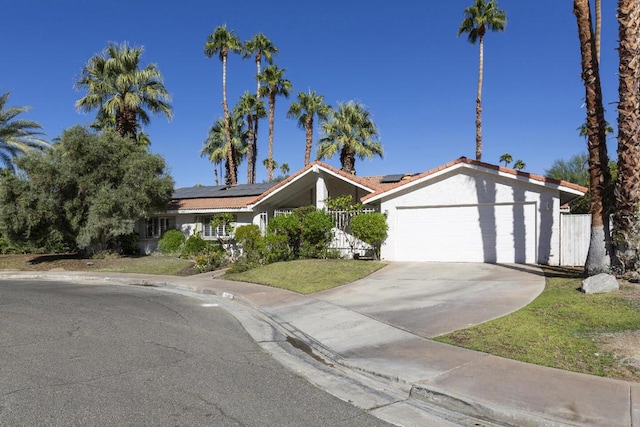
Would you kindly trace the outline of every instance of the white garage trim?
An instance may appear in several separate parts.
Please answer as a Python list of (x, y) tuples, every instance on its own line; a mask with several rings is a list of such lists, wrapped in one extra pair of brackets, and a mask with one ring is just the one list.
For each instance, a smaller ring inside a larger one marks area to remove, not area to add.
[(394, 241), (395, 261), (481, 262), (516, 263), (536, 263), (537, 243), (537, 204), (533, 202), (518, 203), (469, 204), (449, 205), (396, 206), (396, 225), (397, 235)]

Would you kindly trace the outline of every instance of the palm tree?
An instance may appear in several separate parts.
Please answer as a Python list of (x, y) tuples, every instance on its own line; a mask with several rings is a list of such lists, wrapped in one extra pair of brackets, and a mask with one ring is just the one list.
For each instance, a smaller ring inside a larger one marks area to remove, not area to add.
[(288, 118), (294, 118), (298, 120), (298, 126), (305, 130), (306, 138), (305, 158), (304, 165), (306, 166), (309, 164), (313, 141), (314, 116), (317, 116), (320, 123), (325, 122), (331, 113), (332, 108), (324, 103), (324, 97), (321, 95), (317, 95), (315, 91), (309, 91), (309, 93), (300, 92), (298, 95), (298, 102), (292, 103), (287, 114)]
[(163, 83), (162, 75), (155, 64), (150, 64), (140, 70), (140, 62), (143, 51), (143, 47), (130, 47), (126, 42), (120, 45), (111, 42), (103, 52), (92, 57), (83, 68), (81, 76), (76, 83), (76, 87), (86, 89), (87, 94), (76, 102), (76, 107), (83, 111), (98, 110), (96, 127), (101, 128), (114, 126), (120, 136), (128, 136), (135, 139), (142, 125), (147, 125), (150, 121), (147, 110), (155, 114), (163, 114), (169, 121), (172, 117), (171, 98)]
[(378, 132), (369, 112), (362, 104), (351, 101), (347, 103), (338, 103), (338, 108), (327, 121), (323, 123), (321, 129), (324, 136), (320, 139), (317, 155), (317, 159), (330, 158), (340, 150), (341, 170), (355, 175), (355, 157), (362, 159), (371, 158), (376, 155), (383, 158), (383, 148), (380, 142), (374, 140), (378, 138)]
[(246, 118), (247, 126), (247, 136), (248, 140), (247, 147), (247, 184), (255, 183), (256, 174), (257, 144), (257, 139), (255, 136), (256, 128), (255, 123), (261, 118), (266, 116), (266, 110), (263, 103), (256, 95), (245, 92), (234, 109)]
[(275, 65), (270, 65), (264, 69), (259, 78), (266, 86), (260, 88), (260, 97), (268, 96), (269, 105), (269, 123), (268, 168), (268, 179), (271, 183), (273, 179), (273, 166), (271, 162), (273, 158), (274, 118), (275, 120), (275, 106), (276, 96), (284, 96), (288, 98), (290, 93), (293, 89), (291, 82), (284, 77), (285, 70), (279, 68)]
[(619, 72), (618, 137), (618, 175), (616, 183), (616, 207), (614, 215), (616, 249), (615, 268), (619, 274), (637, 271), (639, 263), (638, 257), (640, 246), (638, 239), (640, 199), (640, 142), (637, 130), (638, 116), (640, 109), (640, 65), (637, 60), (637, 42), (640, 31), (640, 5), (637, 1), (619, 0), (617, 14), (619, 25)]
[[(209, 131), (208, 136), (200, 153), (201, 157), (207, 156), (214, 165), (216, 185), (219, 183), (218, 178), (217, 165), (227, 158), (227, 147), (226, 140), (225, 122), (223, 118), (218, 118)], [(248, 134), (244, 127), (245, 124), (243, 116), (234, 110), (230, 117), (230, 127), (233, 164), (237, 167), (246, 156), (248, 143)], [(233, 171), (237, 176), (237, 170)]]
[(497, 0), (475, 0), (473, 5), (464, 9), (465, 17), (458, 30), (458, 37), (464, 33), (468, 33), (468, 41), (473, 44), (479, 42), (479, 76), (478, 80), (476, 104), (476, 160), (480, 161), (482, 154), (482, 97), (484, 37), (487, 30), (496, 31), (503, 31), (507, 25), (506, 13), (498, 8)]
[(517, 160), (516, 160), (514, 164), (513, 169), (518, 170), (522, 170), (526, 168), (526, 165), (524, 161), (519, 159)]
[(237, 165), (234, 164), (230, 130), (230, 118), (227, 101), (226, 86), (227, 55), (231, 52), (239, 53), (242, 49), (242, 44), (238, 36), (236, 36), (233, 30), (227, 30), (226, 25), (222, 25), (215, 28), (214, 32), (209, 35), (204, 49), (205, 54), (209, 59), (217, 53), (222, 63), (223, 70), (222, 75), (224, 127), (226, 142), (226, 170), (225, 181), (226, 185), (232, 186), (237, 184), (237, 175), (233, 172), (237, 170)]
[(591, 196), (590, 210), (591, 218), (591, 231), (590, 244), (585, 265), (585, 275), (589, 276), (610, 271), (610, 244), (608, 212), (609, 208), (604, 206), (606, 188), (610, 185), (611, 178), (609, 169), (606, 142), (606, 124), (603, 105), (598, 63), (592, 25), (592, 21), (589, 0), (574, 0), (574, 12), (577, 22), (581, 53), (582, 78), (585, 86), (587, 114), (586, 120), (587, 128), (587, 139), (590, 179), (589, 192)]
[(501, 155), (499, 160), (500, 162), (504, 162), (506, 168), (513, 160), (512, 156), (508, 153), (503, 153), (505, 154)]
[(49, 147), (49, 143), (38, 136), (44, 134), (39, 130), (43, 127), (35, 121), (20, 119), (16, 119), (17, 116), (29, 110), (29, 107), (9, 107), (6, 104), (11, 93), (7, 92), (0, 96), (0, 162), (3, 163), (6, 170), (15, 171), (14, 160), (18, 155), (22, 154), (34, 149), (43, 149)]
[(595, 41), (596, 57), (599, 64), (600, 61), (600, 55), (601, 33), (601, 21), (602, 23), (601, 14), (601, 0), (595, 0), (596, 17), (595, 30)]

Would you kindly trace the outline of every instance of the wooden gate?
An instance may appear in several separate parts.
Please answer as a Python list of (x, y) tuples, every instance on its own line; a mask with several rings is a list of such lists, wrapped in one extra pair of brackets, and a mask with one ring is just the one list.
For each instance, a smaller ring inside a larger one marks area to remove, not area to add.
[(560, 258), (561, 265), (570, 266), (583, 266), (585, 263), (589, 246), (590, 238), (591, 214), (579, 214), (571, 215), (565, 214), (561, 215)]

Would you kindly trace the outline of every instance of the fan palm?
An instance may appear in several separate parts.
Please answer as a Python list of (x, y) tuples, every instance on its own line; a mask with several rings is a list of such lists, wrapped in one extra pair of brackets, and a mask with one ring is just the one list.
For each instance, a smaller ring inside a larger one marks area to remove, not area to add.
[(165, 115), (168, 119), (172, 119), (172, 109), (169, 103), (171, 98), (163, 83), (163, 78), (156, 65), (150, 64), (140, 70), (140, 60), (143, 53), (143, 47), (130, 47), (126, 42), (120, 45), (111, 42), (103, 52), (92, 57), (83, 68), (81, 76), (76, 83), (76, 87), (86, 89), (87, 94), (76, 102), (76, 107), (83, 111), (98, 110), (96, 127), (100, 128), (114, 126), (119, 135), (128, 136), (135, 139), (142, 125), (151, 122), (146, 109), (152, 113)]
[(298, 102), (291, 103), (287, 116), (298, 120), (298, 126), (305, 130), (306, 138), (305, 158), (304, 165), (306, 166), (309, 164), (313, 141), (314, 117), (316, 115), (320, 123), (325, 122), (331, 114), (332, 108), (324, 103), (324, 97), (318, 94), (314, 91), (309, 91), (309, 93), (300, 92), (298, 95)]
[(638, 132), (638, 118), (640, 94), (640, 64), (637, 60), (638, 35), (640, 34), (640, 5), (637, 1), (619, 0), (617, 14), (619, 25), (619, 73), (618, 136), (618, 175), (616, 183), (616, 209), (614, 214), (616, 250), (616, 267), (619, 273), (637, 272), (640, 267), (640, 261), (638, 257), (640, 246), (638, 231), (640, 224), (640, 144)]
[(224, 126), (226, 142), (226, 170), (225, 181), (227, 185), (236, 185), (237, 181), (237, 165), (234, 164), (230, 128), (230, 117), (228, 107), (226, 89), (226, 82), (227, 60), (229, 53), (238, 53), (242, 51), (242, 44), (238, 36), (236, 36), (233, 30), (227, 30), (226, 25), (222, 25), (215, 28), (214, 32), (209, 35), (204, 49), (205, 55), (209, 58), (217, 54), (222, 63), (223, 108), (224, 120)]
[(247, 128), (247, 184), (255, 183), (256, 175), (257, 143), (256, 132), (258, 128), (254, 125), (259, 119), (266, 116), (266, 110), (263, 103), (256, 95), (245, 92), (234, 109), (246, 118)]
[(514, 164), (513, 169), (518, 170), (522, 170), (526, 168), (526, 164), (523, 160), (519, 159), (517, 160), (516, 160)]
[(479, 66), (476, 105), (476, 160), (480, 161), (482, 154), (482, 100), (483, 66), (484, 36), (488, 30), (495, 31), (503, 31), (507, 25), (506, 13), (498, 8), (497, 0), (475, 0), (473, 5), (464, 9), (465, 17), (458, 30), (458, 36), (464, 33), (468, 33), (468, 41), (474, 45), (477, 41), (479, 45)]
[(340, 150), (341, 170), (355, 175), (355, 158), (365, 159), (375, 156), (383, 157), (383, 147), (377, 140), (378, 132), (369, 112), (362, 104), (351, 101), (347, 103), (339, 103), (338, 108), (330, 117), (328, 121), (323, 123), (321, 129), (324, 136), (320, 139), (317, 154), (317, 159), (331, 158)]
[[(209, 130), (208, 136), (200, 153), (201, 157), (207, 156), (214, 166), (216, 185), (219, 185), (218, 176), (218, 169), (217, 165), (227, 160), (227, 150), (225, 124), (225, 120), (219, 117)], [(245, 123), (242, 115), (234, 111), (230, 116), (230, 127), (232, 154), (235, 166), (239, 164), (246, 155), (248, 138), (247, 132), (244, 128)], [(237, 176), (237, 170), (233, 171)]]
[(0, 96), (0, 160), (6, 169), (11, 171), (15, 171), (14, 160), (17, 156), (33, 149), (43, 149), (49, 147), (49, 143), (40, 138), (42, 126), (35, 121), (20, 119), (16, 119), (17, 116), (29, 110), (29, 107), (6, 106), (10, 93), (8, 92)]
[(590, 276), (610, 270), (610, 241), (608, 221), (608, 208), (604, 206), (605, 192), (611, 181), (606, 144), (606, 124), (602, 99), (602, 93), (594, 37), (593, 33), (589, 0), (574, 0), (574, 11), (578, 26), (578, 34), (580, 43), (582, 76), (585, 88), (587, 112), (586, 122), (590, 180), (589, 192), (591, 196), (590, 210), (591, 216), (591, 233), (590, 244), (585, 265), (585, 275)]
[(504, 154), (500, 156), (499, 160), (500, 162), (504, 162), (506, 168), (513, 160), (512, 156), (508, 153), (504, 153)]
[(269, 104), (269, 127), (268, 164), (268, 180), (273, 182), (273, 172), (274, 168), (272, 163), (273, 157), (274, 124), (275, 114), (275, 105), (277, 96), (283, 96), (288, 98), (290, 93), (293, 89), (291, 82), (284, 77), (285, 70), (279, 68), (275, 65), (270, 65), (264, 69), (259, 78), (265, 85), (265, 87), (261, 87), (260, 92), (261, 97), (267, 96)]

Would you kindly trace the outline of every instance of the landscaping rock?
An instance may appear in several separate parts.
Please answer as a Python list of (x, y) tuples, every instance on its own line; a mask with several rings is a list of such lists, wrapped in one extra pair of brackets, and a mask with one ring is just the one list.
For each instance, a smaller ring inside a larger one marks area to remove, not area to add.
[(583, 280), (582, 284), (581, 291), (588, 294), (597, 293), (603, 293), (615, 291), (619, 289), (619, 285), (614, 275), (607, 274), (605, 273), (601, 273)]

